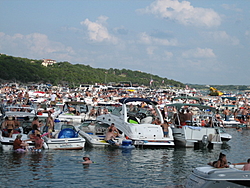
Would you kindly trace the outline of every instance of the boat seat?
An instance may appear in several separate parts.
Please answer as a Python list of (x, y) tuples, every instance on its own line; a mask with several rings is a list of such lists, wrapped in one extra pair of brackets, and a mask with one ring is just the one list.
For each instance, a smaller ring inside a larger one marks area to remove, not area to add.
[(145, 118), (144, 117), (141, 121), (141, 124), (151, 124), (153, 120), (153, 117), (149, 116)]
[(139, 124), (140, 123), (139, 118), (138, 118), (131, 116), (130, 116), (127, 121), (130, 123), (135, 124)]

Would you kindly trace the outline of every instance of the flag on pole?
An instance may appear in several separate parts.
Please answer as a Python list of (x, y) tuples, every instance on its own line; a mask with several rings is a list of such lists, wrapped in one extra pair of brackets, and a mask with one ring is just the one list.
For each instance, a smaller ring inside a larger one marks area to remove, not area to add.
[(162, 80), (162, 85), (164, 82), (164, 80)]

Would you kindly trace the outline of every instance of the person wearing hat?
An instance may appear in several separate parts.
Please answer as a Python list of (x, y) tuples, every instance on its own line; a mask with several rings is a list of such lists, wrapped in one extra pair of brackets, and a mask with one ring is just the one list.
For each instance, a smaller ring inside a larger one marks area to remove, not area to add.
[(83, 158), (84, 162), (81, 163), (84, 164), (89, 164), (94, 163), (90, 160), (90, 156), (89, 155), (85, 155)]
[(16, 138), (13, 144), (13, 150), (20, 152), (24, 152), (28, 151), (28, 145), (30, 144), (26, 144), (28, 143), (22, 141), (21, 139), (22, 135), (20, 134), (19, 133), (16, 137)]

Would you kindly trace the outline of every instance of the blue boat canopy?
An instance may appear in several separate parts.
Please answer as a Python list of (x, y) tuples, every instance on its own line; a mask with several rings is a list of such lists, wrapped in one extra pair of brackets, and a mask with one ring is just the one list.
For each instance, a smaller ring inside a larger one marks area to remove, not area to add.
[(148, 100), (150, 99), (140, 98), (123, 98), (119, 100), (119, 102), (125, 104), (131, 102), (144, 102), (148, 104), (152, 104), (157, 105), (158, 103), (154, 101)]

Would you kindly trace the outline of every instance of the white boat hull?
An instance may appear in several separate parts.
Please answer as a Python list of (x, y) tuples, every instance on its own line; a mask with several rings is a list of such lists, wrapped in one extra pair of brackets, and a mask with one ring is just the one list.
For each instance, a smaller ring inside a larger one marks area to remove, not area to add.
[(249, 187), (250, 183), (250, 171), (243, 171), (241, 170), (243, 166), (244, 165), (235, 165), (237, 166), (232, 165), (231, 164), (229, 168), (215, 168), (210, 166), (200, 167), (195, 168), (192, 172), (188, 179), (187, 179), (185, 187), (188, 188), (208, 188), (212, 187), (212, 188), (233, 187)]
[(179, 128), (173, 128), (173, 133), (176, 146), (185, 147), (201, 147), (202, 145), (206, 146), (207, 144), (212, 143), (213, 145), (217, 145), (221, 146), (222, 142), (220, 136), (220, 134), (213, 128), (199, 127), (183, 126)]
[(80, 150), (84, 148), (85, 144), (85, 139), (80, 137), (78, 138), (69, 138), (49, 139), (45, 141), (46, 145), (47, 145), (48, 149), (59, 150)]

